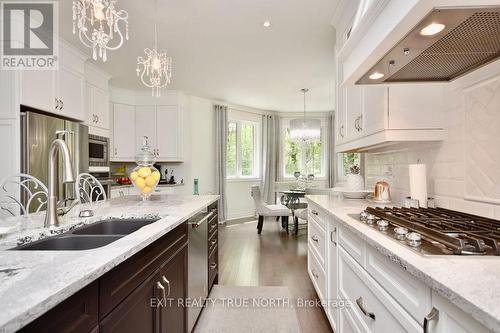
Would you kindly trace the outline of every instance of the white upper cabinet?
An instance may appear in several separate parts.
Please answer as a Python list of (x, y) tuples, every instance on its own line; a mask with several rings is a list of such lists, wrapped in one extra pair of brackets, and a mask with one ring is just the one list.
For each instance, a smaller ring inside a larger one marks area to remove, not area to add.
[(86, 84), (86, 100), (85, 107), (87, 114), (87, 124), (92, 127), (100, 128), (106, 130), (110, 129), (109, 99), (109, 95), (107, 91), (89, 84)]
[[(382, 146), (395, 148), (394, 144), (400, 144), (405, 142), (426, 141), (438, 141), (444, 139), (443, 121), (444, 107), (444, 85), (440, 84), (410, 84), (383, 86), (379, 85), (373, 86), (340, 86), (339, 114), (337, 126), (340, 139), (336, 143), (336, 152), (357, 151), (371, 151)], [(345, 129), (345, 136), (341, 130), (343, 125)]]
[(111, 160), (120, 161), (133, 161), (136, 154), (135, 135), (135, 107), (130, 105), (120, 104), (113, 104), (113, 132), (112, 141), (113, 147), (110, 156)]
[(60, 43), (60, 58), (58, 70), (35, 70), (23, 71), (21, 75), (20, 96), (20, 100), (21, 104), (60, 116), (82, 121), (85, 120), (84, 101), (85, 80), (83, 68), (84, 66), (84, 59), (75, 51), (63, 43)]
[(144, 136), (148, 137), (148, 143), (151, 148), (152, 153), (156, 155), (157, 147), (157, 114), (155, 106), (136, 106), (135, 119), (135, 147), (136, 151), (140, 151), (143, 146), (144, 142)]
[(49, 112), (55, 112), (57, 104), (55, 100), (55, 96), (54, 92), (55, 88), (55, 72), (50, 70), (24, 70), (21, 75), (21, 93), (20, 91), (21, 104)]
[(181, 151), (182, 124), (181, 122), (180, 111), (182, 109), (177, 106), (158, 106), (157, 113), (157, 152), (160, 160), (182, 160)]
[(60, 66), (59, 71), (57, 71), (57, 78), (56, 83), (55, 98), (59, 100), (59, 105), (57, 114), (70, 118), (78, 120), (85, 120), (85, 115), (83, 107), (85, 83), (84, 76), (81, 74)]

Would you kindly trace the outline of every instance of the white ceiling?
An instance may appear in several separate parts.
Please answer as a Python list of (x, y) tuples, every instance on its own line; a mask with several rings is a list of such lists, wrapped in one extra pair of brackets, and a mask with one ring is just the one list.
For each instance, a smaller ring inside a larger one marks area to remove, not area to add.
[[(337, 0), (158, 0), (158, 17), (159, 47), (164, 48), (173, 59), (173, 80), (168, 89), (180, 90), (189, 94), (267, 110), (286, 111), (298, 111), (302, 109), (302, 97), (300, 88), (309, 87), (308, 110), (321, 111), (334, 110), (334, 53), (335, 31), (330, 24)], [(142, 55), (144, 47), (153, 47), (154, 0), (119, 0), (117, 7), (127, 10), (129, 14), (130, 38), (119, 50), (108, 53), (108, 62), (103, 64), (100, 60), (94, 63), (113, 75), (112, 86), (130, 89), (143, 89), (135, 71), (137, 56)], [(82, 49), (90, 55), (92, 51), (82, 46), (77, 36), (71, 33), (71, 0), (60, 0), (60, 33), (63, 38)], [(261, 25), (266, 19), (270, 19), (272, 26), (266, 29)]]

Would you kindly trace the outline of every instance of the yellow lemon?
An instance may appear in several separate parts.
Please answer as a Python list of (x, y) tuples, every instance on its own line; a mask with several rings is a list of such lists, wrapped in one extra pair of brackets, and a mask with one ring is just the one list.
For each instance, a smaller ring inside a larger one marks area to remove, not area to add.
[(134, 171), (134, 172), (131, 173), (130, 176), (131, 181), (135, 181), (137, 179), (138, 175), (138, 173)]
[(140, 189), (142, 190), (146, 185), (146, 183), (144, 179), (139, 177), (135, 180), (135, 185)]
[(146, 187), (142, 188), (141, 192), (145, 194), (147, 194), (151, 192), (152, 190), (152, 188), (148, 186), (144, 186)]
[(159, 181), (161, 177), (159, 172), (158, 171), (154, 171), (152, 174), (152, 177), (156, 180), (154, 181)]
[(138, 171), (139, 176), (143, 178), (145, 178), (151, 175), (151, 169), (148, 167), (141, 167)]
[(156, 180), (153, 175), (152, 175), (145, 178), (145, 182), (148, 187), (151, 187), (155, 185), (156, 184)]

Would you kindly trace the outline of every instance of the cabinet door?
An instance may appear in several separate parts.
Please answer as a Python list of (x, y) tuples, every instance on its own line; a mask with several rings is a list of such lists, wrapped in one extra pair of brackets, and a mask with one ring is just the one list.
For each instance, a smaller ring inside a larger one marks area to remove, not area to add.
[(93, 87), (92, 92), (92, 110), (96, 117), (96, 126), (100, 128), (109, 130), (110, 115), (109, 114), (109, 96), (107, 92), (97, 87)]
[(389, 89), (389, 113), (388, 124), (390, 129), (428, 129), (443, 128), (444, 89), (443, 84), (433, 84), (428, 83), (424, 84), (415, 84), (391, 85)]
[(111, 158), (117, 160), (133, 160), (136, 152), (135, 149), (135, 111), (133, 106), (121, 104), (113, 104), (113, 149), (111, 153)]
[(21, 85), (21, 104), (45, 111), (55, 113), (60, 111), (56, 110), (55, 93), (55, 71), (49, 70), (30, 70), (28, 71), (23, 71), (21, 77), (22, 82)]
[(338, 111), (335, 115), (336, 119), (336, 129), (337, 133), (336, 138), (336, 144), (340, 144), (345, 140), (346, 132), (346, 122), (345, 93), (345, 88), (340, 87), (338, 90), (338, 101), (337, 105)]
[(359, 124), (362, 129), (362, 136), (367, 135), (384, 130), (386, 126), (387, 104), (387, 88), (385, 87), (373, 86), (363, 87), (363, 115), (359, 123)]
[(157, 120), (157, 114), (155, 106), (136, 106), (135, 121), (135, 148), (138, 152), (143, 146), (144, 140), (144, 136), (148, 136), (148, 143), (153, 153), (157, 150), (157, 128), (156, 124)]
[(178, 300), (185, 301), (187, 294), (187, 267), (188, 253), (186, 245), (160, 269), (159, 276), (160, 283), (165, 287), (166, 297), (169, 300), (165, 306), (159, 309), (159, 332), (164, 333), (186, 333), (187, 308), (178, 303)]
[(161, 300), (163, 296), (157, 285), (159, 278), (158, 274), (153, 274), (147, 279), (126, 298), (108, 315), (100, 322), (100, 333), (137, 333), (135, 332), (148, 333), (159, 332), (158, 327), (158, 317), (160, 306), (152, 306), (159, 305), (158, 300)]
[(433, 291), (432, 296), (432, 305), (438, 312), (438, 316), (429, 321), (428, 332), (431, 333), (446, 333), (450, 332), (457, 333), (485, 333), (492, 332), (476, 321), (469, 315), (465, 313)]
[[(338, 290), (338, 255), (337, 246), (338, 242), (337, 237), (337, 226), (335, 222), (329, 220), (328, 227), (328, 236), (327, 241), (328, 257), (328, 263), (327, 268), (328, 272), (327, 277), (328, 275), (327, 287), (328, 299), (333, 300), (339, 299)], [(332, 327), (334, 331), (337, 331), (338, 315), (337, 307), (331, 306), (326, 308), (328, 317), (330, 321)]]
[(363, 92), (361, 87), (353, 86), (355, 87), (347, 87), (345, 90), (345, 96), (346, 118), (346, 141), (354, 139), (360, 136), (361, 134), (358, 126), (358, 122), (361, 118), (362, 113), (363, 109), (362, 92)]
[(62, 101), (60, 112), (63, 116), (78, 120), (84, 120), (85, 116), (83, 108), (84, 93), (85, 85), (83, 75), (75, 73), (61, 66), (58, 72), (58, 76), (57, 85), (58, 87), (56, 96)]
[(180, 125), (180, 111), (178, 106), (157, 106), (157, 146), (160, 160), (175, 160), (179, 159), (180, 155), (179, 147), (180, 143), (180, 136), (182, 132)]

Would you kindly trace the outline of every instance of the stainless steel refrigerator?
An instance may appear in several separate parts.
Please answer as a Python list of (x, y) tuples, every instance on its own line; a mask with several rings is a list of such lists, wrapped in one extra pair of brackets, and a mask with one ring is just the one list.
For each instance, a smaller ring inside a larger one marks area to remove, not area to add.
[[(48, 157), (50, 146), (53, 140), (57, 139), (61, 139), (65, 141), (70, 151), (75, 177), (80, 173), (84, 172), (88, 172), (88, 127), (82, 124), (72, 121), (42, 113), (35, 112), (22, 107), (21, 111), (21, 172), (36, 177), (46, 185), (48, 184)], [(61, 205), (68, 206), (75, 198), (75, 184), (64, 184), (59, 180), (58, 195), (58, 201)], [(61, 157), (59, 157), (57, 172), (57, 178), (62, 177), (61, 161)], [(38, 207), (30, 207), (34, 210)]]

